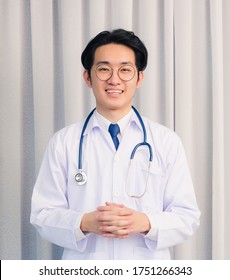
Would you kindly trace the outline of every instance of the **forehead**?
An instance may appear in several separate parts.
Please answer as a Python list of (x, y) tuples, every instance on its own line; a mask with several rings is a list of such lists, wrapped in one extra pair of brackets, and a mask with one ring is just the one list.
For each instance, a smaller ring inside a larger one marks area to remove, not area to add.
[(98, 47), (97, 49), (96, 49), (94, 57), (94, 64), (96, 64), (102, 62), (106, 62), (114, 65), (117, 64), (130, 63), (135, 64), (135, 55), (134, 51), (130, 48), (124, 45), (118, 44), (109, 44)]

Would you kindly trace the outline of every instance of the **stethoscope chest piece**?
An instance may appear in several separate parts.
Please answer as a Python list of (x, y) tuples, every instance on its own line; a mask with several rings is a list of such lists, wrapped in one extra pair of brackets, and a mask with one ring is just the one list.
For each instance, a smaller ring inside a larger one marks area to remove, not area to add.
[(80, 185), (84, 185), (87, 181), (87, 176), (85, 172), (81, 171), (79, 172), (75, 175), (75, 179), (79, 186)]

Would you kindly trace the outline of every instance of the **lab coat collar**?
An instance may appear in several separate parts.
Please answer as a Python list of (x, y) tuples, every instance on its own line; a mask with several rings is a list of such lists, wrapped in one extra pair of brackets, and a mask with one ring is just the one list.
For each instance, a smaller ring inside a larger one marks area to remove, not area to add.
[[(96, 116), (96, 111), (95, 111), (89, 121), (84, 133), (84, 135), (87, 135), (89, 132), (90, 131), (94, 129), (95, 128), (99, 128), (105, 130), (102, 128), (101, 127), (97, 117)], [(134, 124), (132, 123), (136, 124), (139, 129), (142, 130), (141, 124), (140, 123), (138, 119), (138, 118), (132, 108), (132, 115), (131, 113), (129, 124)]]
[(143, 131), (142, 128), (142, 127), (138, 118), (136, 114), (132, 108), (132, 114), (130, 118), (130, 125), (133, 124), (137, 126), (141, 131)]

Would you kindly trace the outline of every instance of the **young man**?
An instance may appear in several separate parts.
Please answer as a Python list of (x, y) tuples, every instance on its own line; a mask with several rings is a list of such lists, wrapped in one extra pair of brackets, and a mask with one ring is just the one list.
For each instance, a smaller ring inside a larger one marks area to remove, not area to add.
[(87, 119), (65, 128), (55, 134), (48, 145), (34, 189), (32, 200), (31, 222), (37, 229), (43, 238), (64, 248), (63, 259), (170, 259), (169, 248), (184, 241), (195, 232), (199, 224), (200, 213), (197, 205), (193, 187), (181, 141), (174, 132), (141, 116), (132, 105), (133, 98), (136, 90), (141, 84), (144, 76), (143, 71), (147, 64), (147, 51), (144, 45), (134, 33), (119, 29), (111, 32), (106, 31), (102, 32), (89, 42), (82, 54), (82, 62), (85, 69), (83, 76), (88, 87), (92, 88), (96, 101), (96, 110), (91, 113)]

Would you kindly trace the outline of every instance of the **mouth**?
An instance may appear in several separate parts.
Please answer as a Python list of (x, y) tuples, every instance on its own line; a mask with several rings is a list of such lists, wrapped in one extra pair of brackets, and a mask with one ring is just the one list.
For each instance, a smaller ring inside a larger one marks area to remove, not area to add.
[(121, 90), (110, 89), (106, 90), (105, 91), (109, 94), (117, 94), (118, 95), (123, 93), (125, 91)]

